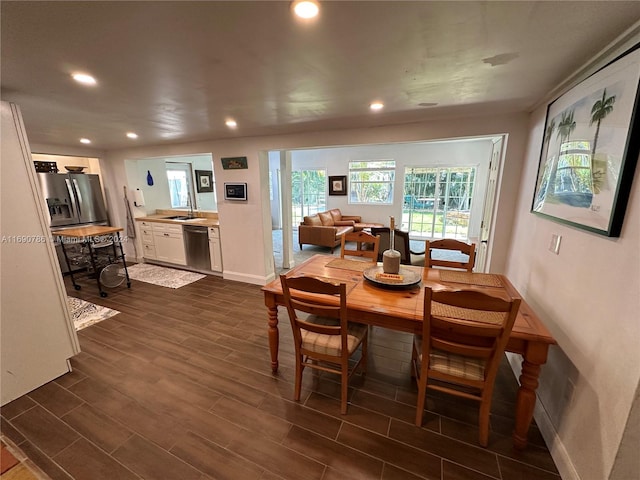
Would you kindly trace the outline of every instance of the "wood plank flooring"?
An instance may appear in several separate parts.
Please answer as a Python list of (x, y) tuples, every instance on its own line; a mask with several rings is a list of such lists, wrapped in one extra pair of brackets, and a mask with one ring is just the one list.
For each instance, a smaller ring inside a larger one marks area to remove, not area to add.
[(72, 359), (73, 371), (1, 408), (2, 432), (52, 479), (168, 479), (301, 480), (370, 479), (388, 480), (407, 479), (471, 480), (510, 479), (558, 480), (560, 475), (535, 425), (530, 429), (530, 446), (523, 452), (514, 451), (511, 439), (516, 381), (505, 360), (501, 369), (493, 402), (489, 448), (477, 446), (477, 405), (443, 396), (428, 396), (424, 427), (414, 426), (416, 391), (409, 374), (411, 336), (376, 328), (371, 331), (368, 373), (351, 378), (349, 414), (340, 415), (339, 380), (335, 375), (305, 373), (301, 403), (292, 401), (294, 372), (292, 338), (285, 310), (280, 309), (280, 375), (271, 375), (266, 325), (267, 318), (260, 287), (210, 276), (177, 290), (134, 281), (130, 290), (123, 286), (110, 290), (107, 298), (98, 297), (94, 282), (81, 280), (83, 288), (77, 293), (66, 279), (69, 294), (122, 312), (79, 332), (82, 352)]

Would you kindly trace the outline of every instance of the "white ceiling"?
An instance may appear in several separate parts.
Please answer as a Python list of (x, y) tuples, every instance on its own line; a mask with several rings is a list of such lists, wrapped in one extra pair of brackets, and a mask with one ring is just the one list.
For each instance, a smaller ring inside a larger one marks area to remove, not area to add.
[[(20, 105), (31, 143), (78, 146), (79, 137), (91, 138), (93, 148), (104, 150), (141, 145), (159, 145), (186, 141), (404, 123), (446, 116), (486, 114), (528, 110), (544, 99), (545, 95), (640, 19), (640, 2), (593, 1), (589, 2), (554, 1), (530, 2), (324, 1), (319, 19), (303, 24), (292, 17), (288, 2), (266, 1), (127, 2), (1, 1), (1, 97)], [(83, 87), (70, 80), (70, 73), (79, 70), (96, 76), (98, 86)], [(372, 114), (367, 107), (373, 100), (384, 101), (385, 109)], [(231, 131), (223, 123), (230, 116), (238, 122), (238, 129)], [(136, 141), (124, 137), (128, 130), (141, 135)]]

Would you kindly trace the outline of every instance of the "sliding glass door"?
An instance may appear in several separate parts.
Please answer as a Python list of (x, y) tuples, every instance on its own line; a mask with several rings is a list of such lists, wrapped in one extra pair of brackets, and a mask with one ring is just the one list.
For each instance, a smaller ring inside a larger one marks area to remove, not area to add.
[(302, 221), (304, 216), (308, 216), (326, 210), (326, 199), (327, 183), (326, 170), (321, 169), (317, 170), (301, 170), (292, 172), (292, 221), (294, 228)]
[(408, 230), (412, 238), (453, 238), (466, 240), (468, 236), (469, 219), (476, 167), (407, 167), (405, 171), (403, 216), (402, 217), (402, 228)]

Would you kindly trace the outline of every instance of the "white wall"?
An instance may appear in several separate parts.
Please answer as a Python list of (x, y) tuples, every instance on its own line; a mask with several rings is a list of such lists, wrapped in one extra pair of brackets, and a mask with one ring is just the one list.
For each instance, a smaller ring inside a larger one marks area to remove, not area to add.
[[(566, 226), (531, 214), (530, 210), (535, 187), (546, 112), (542, 106), (531, 115), (529, 140), (525, 156), (525, 162), (507, 267), (507, 275), (540, 317), (558, 342), (558, 346), (551, 348), (548, 362), (542, 369), (538, 394), (539, 398), (538, 421), (564, 478), (608, 479), (620, 446), (622, 453), (621, 440), (636, 394), (640, 377), (640, 174), (636, 173), (620, 238), (609, 238)], [(618, 471), (633, 471), (636, 479), (640, 468), (637, 455), (640, 446), (635, 444), (635, 455), (619, 456)], [(552, 234), (563, 235), (559, 255), (552, 254), (547, 248)], [(639, 425), (635, 423), (627, 434), (629, 439), (638, 438)], [(571, 400), (569, 380), (576, 386)]]

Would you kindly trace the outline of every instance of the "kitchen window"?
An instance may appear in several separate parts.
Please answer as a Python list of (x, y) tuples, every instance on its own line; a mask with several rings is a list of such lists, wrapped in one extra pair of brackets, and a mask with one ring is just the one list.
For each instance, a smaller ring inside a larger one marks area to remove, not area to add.
[(182, 163), (166, 162), (166, 172), (169, 186), (169, 190), (171, 202), (171, 208), (189, 208), (193, 203), (194, 194), (191, 167), (191, 163)]

